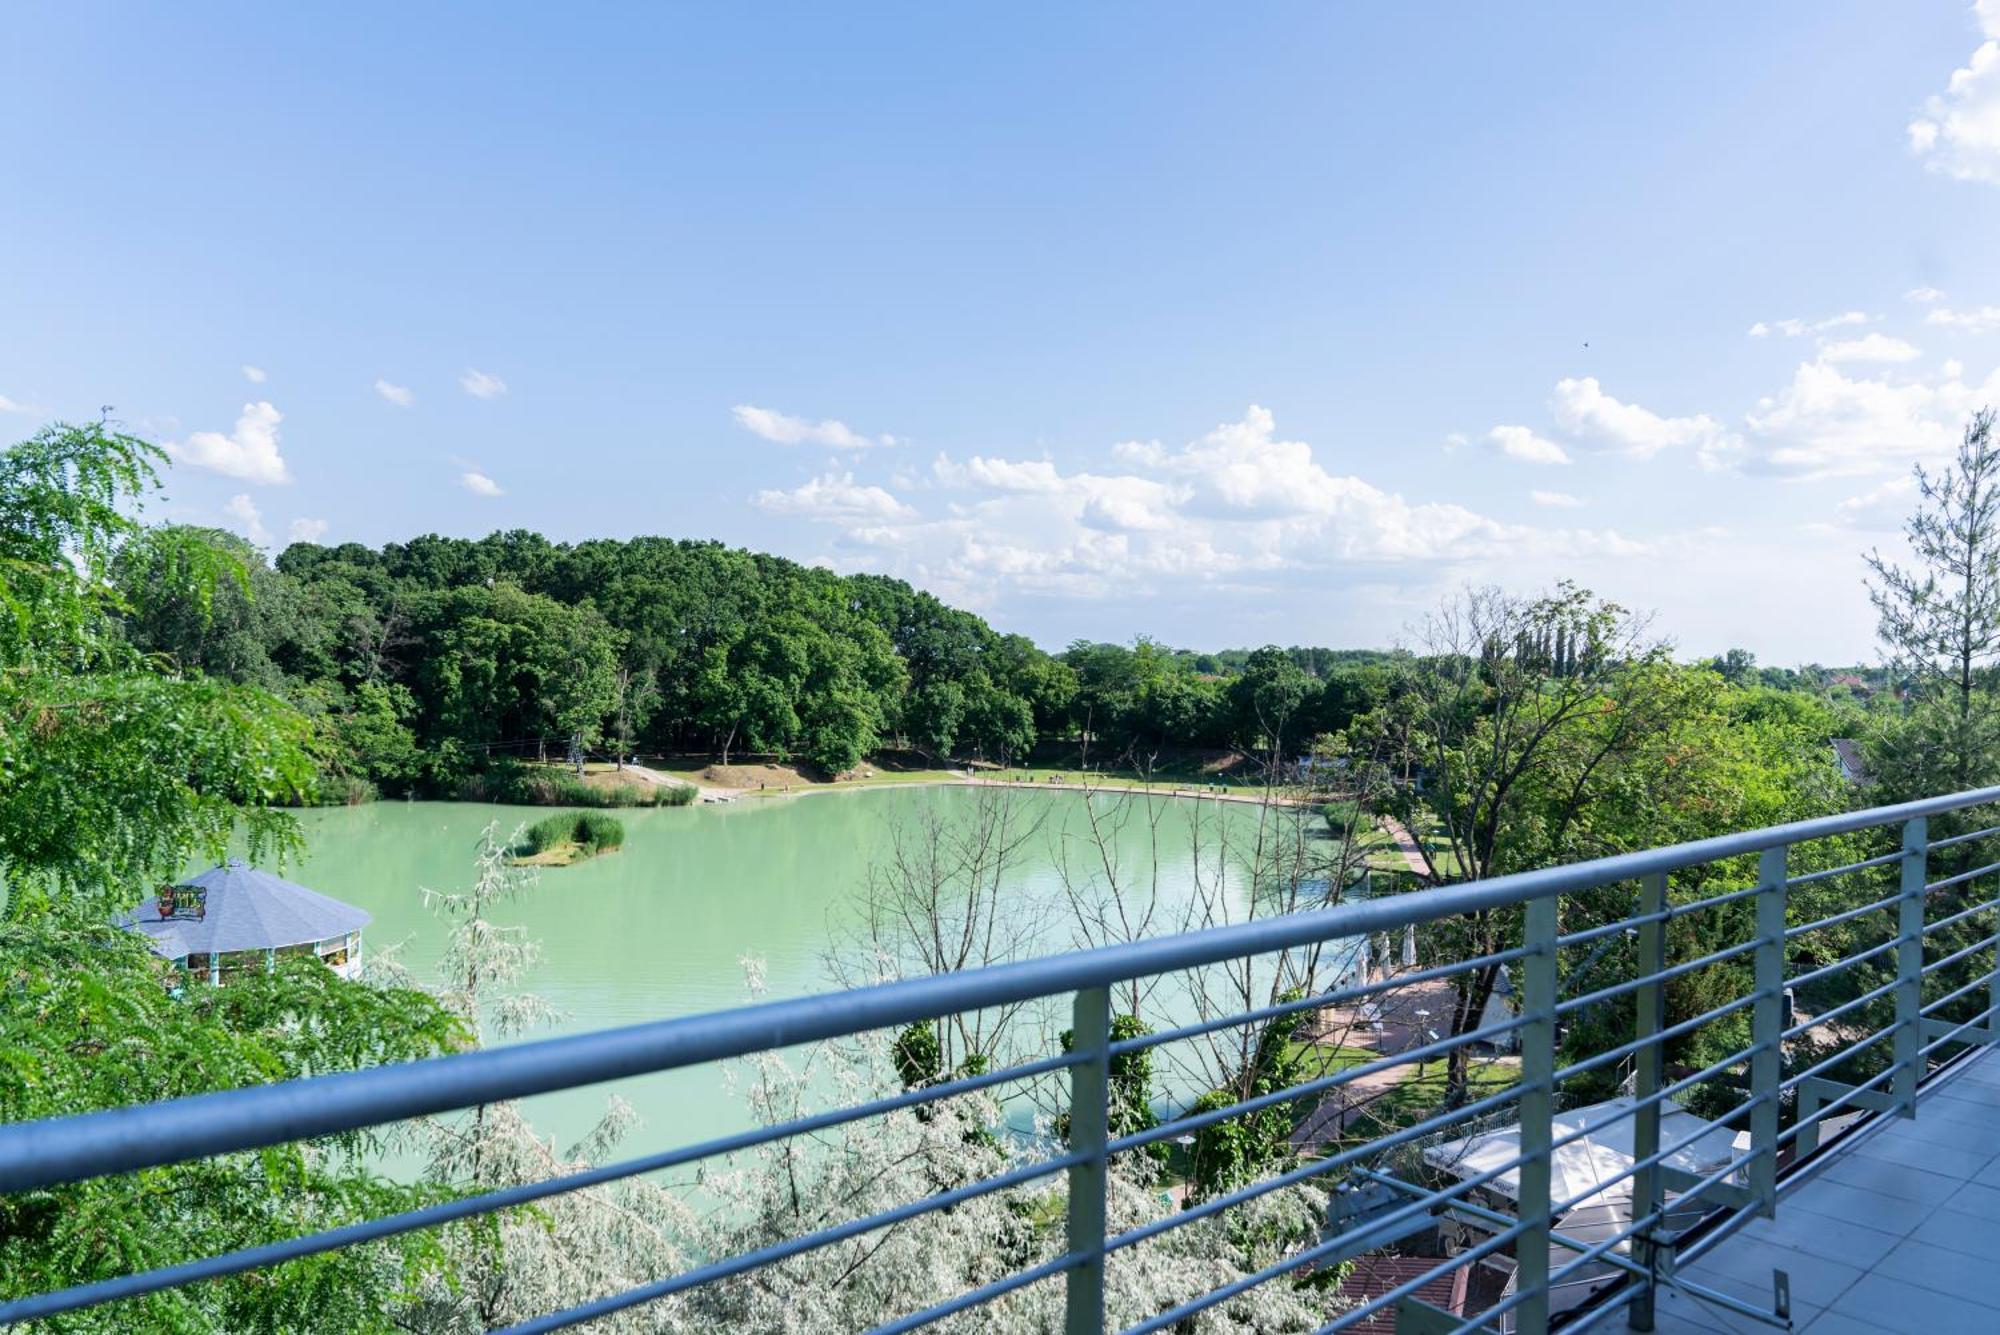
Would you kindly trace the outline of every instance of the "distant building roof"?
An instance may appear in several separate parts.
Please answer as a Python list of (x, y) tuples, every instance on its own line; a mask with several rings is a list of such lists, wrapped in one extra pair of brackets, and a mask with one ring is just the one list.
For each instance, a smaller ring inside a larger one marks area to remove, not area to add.
[(1856, 739), (1834, 738), (1831, 743), (1843, 776), (1854, 786), (1865, 786), (1872, 781), (1859, 743)]
[[(1475, 1315), (1497, 1304), (1506, 1280), (1476, 1262), (1463, 1262), (1420, 1286), (1409, 1297), (1455, 1316)], [(1441, 1258), (1366, 1255), (1356, 1259), (1341, 1282), (1339, 1293), (1357, 1306), (1381, 1296), (1448, 1262)], [(1349, 1327), (1349, 1335), (1395, 1335), (1398, 1303), (1392, 1303)]]
[(151, 899), (117, 918), (118, 925), (150, 937), (155, 952), (171, 960), (190, 954), (222, 954), (318, 943), (363, 928), (372, 918), (365, 911), (253, 867), (238, 858), (179, 883), (205, 891), (204, 916), (161, 918), (157, 899)]

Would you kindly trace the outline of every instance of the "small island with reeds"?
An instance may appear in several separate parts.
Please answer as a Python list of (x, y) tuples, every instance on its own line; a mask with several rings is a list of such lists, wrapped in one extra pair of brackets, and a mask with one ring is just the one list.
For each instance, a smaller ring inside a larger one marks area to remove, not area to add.
[(622, 846), (625, 832), (620, 820), (599, 811), (559, 812), (527, 826), (512, 858), (516, 866), (559, 867), (572, 865), (603, 853), (615, 852)]

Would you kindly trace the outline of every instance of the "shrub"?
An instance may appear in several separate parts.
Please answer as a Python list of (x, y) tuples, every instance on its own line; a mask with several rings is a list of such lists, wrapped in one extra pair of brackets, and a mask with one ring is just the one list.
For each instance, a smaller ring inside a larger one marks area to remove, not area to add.
[(567, 770), (502, 763), (480, 774), (468, 776), (456, 786), (458, 800), (530, 805), (605, 808), (675, 807), (689, 805), (698, 794), (693, 786), (682, 784), (652, 784), (637, 782), (599, 786), (586, 783)]
[(557, 813), (536, 822), (525, 830), (523, 843), (524, 851), (531, 856), (565, 844), (576, 845), (585, 856), (620, 848), (624, 838), (624, 827), (616, 818), (594, 811)]

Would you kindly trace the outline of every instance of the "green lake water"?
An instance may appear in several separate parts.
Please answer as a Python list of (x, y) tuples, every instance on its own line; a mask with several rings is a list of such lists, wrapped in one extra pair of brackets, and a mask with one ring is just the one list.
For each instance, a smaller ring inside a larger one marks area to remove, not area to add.
[[(957, 787), (889, 788), (617, 814), (627, 828), (624, 850), (568, 868), (545, 870), (528, 896), (494, 916), (527, 929), (544, 953), (523, 986), (552, 1002), (563, 1018), (534, 1037), (694, 1014), (749, 1002), (743, 958), (761, 960), (769, 998), (803, 995), (837, 986), (829, 956), (857, 940), (870, 872), (888, 858), (894, 832), (931, 818), (964, 819), (985, 790)], [(1167, 911), (1211, 895), (1240, 910), (1249, 878), (1221, 847), (1224, 834), (1241, 847), (1270, 816), (1251, 806), (1027, 791), (1008, 797), (1039, 824), (1003, 881), (1009, 926), (1030, 935), (1038, 952), (1067, 950), (1079, 940), (1062, 886), (1103, 872), (1086, 816), (1093, 802), (1122, 881), (1144, 888)], [(473, 849), (483, 827), (497, 821), (503, 837), (546, 811), (475, 804), (386, 802), (301, 814), (308, 852), (287, 874), (375, 915), (365, 937), (371, 952), (391, 947), (419, 980), (431, 981), (446, 929), (424, 906), (422, 887), (459, 891), (470, 881)], [(743, 1127), (749, 1120), (720, 1067), (705, 1067), (538, 1098), (527, 1107), (537, 1128), (565, 1143), (593, 1123), (614, 1088), (643, 1119), (626, 1150), (662, 1148)]]

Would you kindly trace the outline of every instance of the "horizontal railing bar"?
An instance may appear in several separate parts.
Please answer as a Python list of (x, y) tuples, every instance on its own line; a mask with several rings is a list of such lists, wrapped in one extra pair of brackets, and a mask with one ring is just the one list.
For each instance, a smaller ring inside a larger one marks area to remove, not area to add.
[(1927, 976), (1934, 972), (1992, 947), (2000, 942), (2000, 933), (1994, 933), (1961, 949), (1923, 966), (1920, 974)]
[(2000, 862), (1994, 862), (1925, 885), (1924, 890), (1927, 894), (1951, 887), (1990, 873), (2000, 870)]
[(1964, 995), (1979, 988), (1991, 986), (1994, 981), (1994, 975), (1989, 973), (1980, 976), (1921, 1007), (1919, 1011), (1920, 1016), (1929, 1017), (1937, 1010)]
[[(1803, 874), (1789, 878), (1785, 883), (1789, 890), (1854, 872), (1900, 861), (1907, 855), (1902, 851), (1898, 851), (1873, 857), (1838, 867)], [(1935, 848), (1941, 846), (1933, 843), (1930, 847)]]
[(1072, 1269), (1090, 1258), (1067, 1252), (1062, 1255), (899, 1319), (872, 1328), (866, 1335), (897, 1335), (920, 1328), (974, 1306), (980, 1306), (1014, 1291)]
[[(1362, 1177), (1428, 1202), (1434, 1195), (1389, 1174), (1370, 1169), (1355, 1169), (1355, 1176)], [(1514, 1217), (1464, 1200), (1452, 1202), (1451, 1209), (1493, 1223), (1505, 1226), (1514, 1222)], [(1557, 1230), (1551, 1232), (1549, 1239), (1551, 1245), (1573, 1251), (1583, 1251), (1587, 1245)], [(1650, 1273), (1627, 1258), (1611, 1257), (1611, 1262), (1637, 1275)]]
[[(790, 1257), (1054, 1174), (1092, 1159), (1089, 1154), (1075, 1153), (1030, 1164), (841, 1224), (777, 1242), (760, 1249), (680, 1273), (505, 1328), (501, 1335), (533, 1335), (565, 1328), (696, 1287), (780, 1262)], [(1072, 1257), (1069, 1265), (1081, 1264), (1085, 1257)]]
[(1850, 1011), (1887, 996), (1901, 985), (1901, 980), (1891, 980), (1832, 1009), (1783, 1031), (1780, 1035), (1781, 1042), (1802, 1036)]
[(1866, 905), (1839, 913), (1805, 924), (1785, 929), (1785, 938), (1788, 942), (1806, 934), (1855, 919), (1899, 904), (1902, 898), (1900, 893), (1891, 895)]
[(1775, 1143), (1780, 1147), (1797, 1138), (1808, 1124), (1825, 1120), (1827, 1114), (1852, 1102), (1904, 1068), (1906, 1063), (1900, 1060), (1892, 1062), (1875, 1075), (1852, 1086), (1844, 1092), (1818, 1107), (1810, 1117), (1802, 1118), (1780, 1133)]
[(1754, 1004), (1762, 995), (1753, 992), (1650, 1035), (1643, 1036), (1575, 1063), (1554, 1073), (1552, 1080), (1557, 1083), (1610, 1063), (1654, 1045), (1690, 1032), (1702, 1025)]
[(1828, 1057), (1782, 1081), (1779, 1086), (1780, 1093), (1787, 1092), (1835, 1067), (1884, 1040), (1893, 1037), (1896, 1031), (1892, 1027), (1879, 1030), (1844, 1047)]
[(1953, 925), (1979, 913), (1990, 911), (2000, 906), (2000, 898), (1993, 898), (1982, 902), (1925, 925), (1922, 930), (1925, 935)]
[(1950, 1042), (1958, 1041), (1958, 1036), (1968, 1030), (1977, 1027), (1989, 1019), (2000, 1007), (1990, 1005), (1974, 1017), (1958, 1025), (1919, 1049), (1919, 1057), (1927, 1057), (1938, 1048)]
[(1117, 1056), (1221, 1030), (1358, 999), (1418, 983), (1452, 977), (1472, 969), (1511, 962), (1536, 952), (1530, 948), (1521, 947), (1447, 965), (1416, 971), (1374, 983), (1356, 985), (1228, 1016), (1112, 1042), (1107, 1048), (1110, 1055)]
[(1765, 942), (1761, 938), (1756, 938), (1669, 968), (1655, 972), (1558, 1003), (1554, 1013), (1559, 1017), (1650, 985), (1666, 981), (1746, 954)]
[[(1265, 1195), (1418, 1139), (1501, 1107), (1515, 1099), (1516, 1091), (1511, 1089), (1433, 1116), (1393, 1134), (1304, 1164), (1277, 1176), (1246, 1185), (1234, 1191), (1126, 1231), (1106, 1240), (1105, 1249), (1108, 1254)], [(1494, 1171), (1504, 1172), (1519, 1165), (1519, 1160)]]
[(1754, 898), (1763, 887), (1752, 886), (1680, 905), (1670, 905), (1666, 911), (1669, 921), (1707, 909), (1724, 906)]
[(1794, 988), (1834, 975), (1865, 961), (1894, 949), (1900, 944), (1899, 939), (1892, 939), (1874, 947), (1786, 980), (1787, 985)]
[(584, 1034), (0, 1127), (0, 1192), (18, 1190), (316, 1137), (473, 1106), (694, 1065), (1049, 996), (1487, 910), (2000, 800), (2000, 786), (1852, 812), (1393, 896), (1037, 959)]
[[(1645, 1293), (1647, 1285), (1635, 1282), (1628, 1282), (1594, 1297), (1595, 1306), (1562, 1326), (1565, 1335), (1582, 1335), (1610, 1316), (1621, 1314), (1623, 1309)], [(1476, 1335), (1491, 1329), (1484, 1324), (1486, 1316), (1482, 1313), (1453, 1328), (1449, 1335)]]
[(1640, 926), (1667, 921), (1672, 915), (1672, 910), (1666, 909), (1647, 914), (1630, 916), (1599, 926), (1557, 936), (1554, 943), (1560, 948), (1571, 948), (1609, 936), (1633, 931)]
[(2000, 826), (1993, 826), (1979, 830), (1928, 842), (1928, 848), (1933, 851), (1988, 837), (2000, 832)]
[(767, 1143), (950, 1098), (1076, 1065), (1089, 1059), (1086, 1054), (1065, 1054), (887, 1097), (865, 1104), (822, 1112), (774, 1126), (756, 1128), (688, 1146), (590, 1168), (570, 1174), (499, 1189), (214, 1256), (94, 1282), (0, 1304), (0, 1323), (36, 1319), (216, 1278), (518, 1206), (549, 1197), (757, 1147)]
[(1531, 1023), (1534, 1017), (1516, 1017), (1512, 1020), (1488, 1026), (1372, 1062), (1347, 1068), (1328, 1076), (1304, 1082), (1203, 1113), (1190, 1115), (1112, 1140), (1106, 1147), (1106, 1154), (1122, 1153), (1176, 1135), (1340, 1087), (1358, 1078), (1441, 1055), (1468, 1044), (1513, 1031)]

